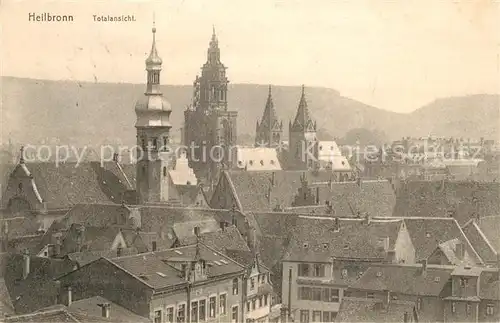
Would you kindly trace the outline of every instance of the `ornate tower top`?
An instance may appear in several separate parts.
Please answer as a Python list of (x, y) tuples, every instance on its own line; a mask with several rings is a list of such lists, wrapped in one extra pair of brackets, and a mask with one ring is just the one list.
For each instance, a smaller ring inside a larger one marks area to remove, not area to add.
[(162, 59), (159, 57), (156, 46), (156, 39), (155, 34), (156, 36), (156, 31), (155, 22), (153, 22), (152, 32), (153, 36), (152, 45), (151, 49), (150, 54), (146, 60), (146, 68), (147, 70), (154, 69), (159, 69), (161, 70)]
[(292, 130), (297, 131), (301, 131), (308, 132), (316, 130), (316, 125), (313, 121), (309, 113), (308, 108), (307, 101), (305, 95), (305, 88), (302, 84), (302, 92), (298, 107), (297, 113), (292, 126)]

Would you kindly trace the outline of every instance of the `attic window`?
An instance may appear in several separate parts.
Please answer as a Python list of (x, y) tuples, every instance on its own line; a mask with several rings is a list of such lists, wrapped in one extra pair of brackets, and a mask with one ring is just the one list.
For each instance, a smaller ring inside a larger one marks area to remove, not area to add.
[(144, 274), (140, 274), (139, 277), (140, 278), (144, 280), (148, 280), (148, 277)]
[(238, 162), (238, 166), (239, 164), (241, 166), (243, 163), (240, 159)]
[(261, 159), (260, 163), (263, 167), (264, 164), (264, 161), (262, 160)]
[(349, 249), (349, 245), (346, 244), (346, 246), (345, 244), (343, 248), (345, 249)]
[(223, 265), (218, 261), (216, 260), (213, 262), (219, 266)]
[(426, 232), (426, 237), (428, 238), (432, 237), (431, 236), (430, 232)]
[(249, 163), (251, 165), (253, 165), (253, 160), (250, 160)]
[(166, 276), (164, 273), (160, 272), (156, 272), (159, 276), (163, 277), (167, 277)]
[(327, 249), (328, 248), (328, 244), (326, 243), (324, 243), (323, 246), (324, 249)]
[(319, 146), (319, 150), (322, 150), (323, 147), (321, 146)]
[(221, 258), (220, 262), (227, 265), (228, 263), (226, 260), (222, 259)]
[(440, 278), (441, 277), (437, 276), (434, 278), (434, 282), (440, 282)]
[(180, 255), (184, 254), (180, 251), (179, 250), (175, 250), (174, 252)]
[(303, 244), (304, 249), (305, 248), (308, 248), (308, 243), (307, 242)]
[(376, 275), (377, 277), (381, 277), (382, 276), (382, 272), (377, 272)]
[(334, 147), (332, 146), (329, 148), (332, 150), (334, 150)]
[(343, 161), (340, 163), (343, 165), (345, 165), (345, 162)]

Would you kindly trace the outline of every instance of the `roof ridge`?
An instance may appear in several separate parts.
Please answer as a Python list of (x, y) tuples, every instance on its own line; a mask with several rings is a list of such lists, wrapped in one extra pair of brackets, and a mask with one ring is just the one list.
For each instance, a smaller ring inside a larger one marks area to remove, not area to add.
[[(478, 231), (482, 238), (484, 239), (488, 246), (495, 255), (498, 255), (498, 253), (484, 233), (479, 226), (474, 220), (472, 223), (472, 224)], [(464, 233), (465, 235), (465, 232)]]

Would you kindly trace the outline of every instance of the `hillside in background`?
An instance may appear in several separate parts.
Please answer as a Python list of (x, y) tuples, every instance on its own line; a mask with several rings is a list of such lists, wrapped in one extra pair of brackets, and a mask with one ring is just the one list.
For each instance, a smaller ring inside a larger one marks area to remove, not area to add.
[[(141, 84), (89, 83), (73, 81), (59, 81), (37, 80), (9, 77), (2, 77), (2, 141), (6, 142), (9, 136), (16, 142), (28, 143), (69, 144), (79, 146), (112, 143), (126, 145), (135, 145), (135, 120), (134, 103), (143, 93), (145, 86)], [(449, 136), (496, 138), (498, 131), (498, 96), (488, 95), (479, 95), (457, 98), (440, 99), (410, 114), (400, 114), (376, 108), (342, 96), (336, 90), (324, 88), (305, 88), (310, 110), (324, 136), (343, 137), (349, 130), (362, 128), (382, 134), (388, 139), (395, 139), (403, 136), (419, 136), (431, 134)], [(228, 96), (230, 108), (238, 111), (238, 133), (246, 143), (254, 136), (256, 122), (262, 115), (268, 92), (268, 85), (231, 84)], [(173, 136), (179, 140), (183, 119), (183, 110), (191, 102), (192, 86), (162, 86), (163, 93), (172, 105)], [(283, 119), (286, 137), (288, 130), (288, 122), (295, 114), (300, 95), (300, 87), (273, 86), (273, 97), (278, 116)]]

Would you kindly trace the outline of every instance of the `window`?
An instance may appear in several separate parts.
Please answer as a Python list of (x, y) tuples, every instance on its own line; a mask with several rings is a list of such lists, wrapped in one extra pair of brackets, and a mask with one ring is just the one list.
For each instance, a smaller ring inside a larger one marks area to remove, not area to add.
[(238, 278), (234, 278), (233, 281), (232, 289), (233, 291), (233, 295), (237, 295), (239, 291), (237, 290), (239, 289), (238, 284)]
[(322, 320), (322, 312), (320, 311), (313, 311), (312, 318), (314, 323), (315, 322), (321, 322)]
[(168, 307), (166, 310), (166, 322), (169, 323), (173, 323), (174, 319), (174, 308), (172, 307)]
[(321, 301), (322, 291), (322, 289), (320, 288), (312, 288), (312, 300), (315, 301)]
[(367, 298), (374, 298), (375, 296), (373, 292), (367, 292), (366, 297)]
[(238, 306), (233, 306), (232, 315), (231, 313), (231, 318), (233, 321), (234, 322), (238, 322)]
[(494, 305), (492, 304), (487, 304), (486, 310), (486, 314), (487, 316), (491, 316), (494, 315)]
[(334, 322), (336, 316), (336, 312), (329, 312), (325, 311), (324, 313), (323, 311), (323, 322)]
[(182, 304), (178, 306), (177, 317), (177, 322), (180, 323), (185, 322), (185, 309), (186, 305), (184, 304)]
[(268, 304), (268, 295), (264, 295), (264, 306), (267, 306)]
[(197, 301), (193, 301), (192, 303), (191, 301), (191, 322), (195, 323), (198, 322), (198, 303)]
[(259, 307), (260, 309), (263, 305), (263, 298), (261, 295), (258, 299), (259, 303), (258, 301), (259, 305)]
[(215, 297), (210, 297), (209, 302), (209, 318), (215, 318), (216, 316), (216, 297), (214, 296)]
[(331, 289), (330, 292), (330, 302), (339, 302), (339, 290), (337, 289)]
[(167, 169), (164, 165), (163, 170), (163, 176), (166, 177), (167, 175)]
[(161, 323), (162, 321), (162, 315), (161, 310), (156, 310), (154, 313), (154, 323)]
[(252, 302), (252, 310), (255, 310), (256, 308), (256, 300), (254, 299), (250, 302)]
[(341, 278), (345, 279), (346, 277), (347, 279), (348, 274), (348, 270), (346, 269), (342, 269), (341, 274)]
[(156, 150), (157, 150), (157, 139), (155, 138), (153, 138), (153, 149)]
[(298, 275), (301, 276), (305, 277), (309, 276), (309, 264), (299, 264), (299, 271)]
[(219, 297), (219, 314), (222, 315), (226, 315), (226, 294), (221, 294)]
[(460, 280), (460, 286), (463, 288), (468, 286), (468, 279), (466, 278), (461, 277)]
[(204, 299), (199, 301), (199, 322), (207, 320), (206, 319), (206, 300)]
[(152, 241), (152, 251), (156, 251), (157, 249), (157, 242), (156, 241)]
[(417, 310), (420, 310), (418, 311), (422, 310), (423, 301), (422, 298), (418, 298), (417, 301)]
[(311, 288), (309, 287), (299, 287), (298, 290), (298, 296), (299, 300), (310, 300), (311, 298)]
[(309, 310), (301, 310), (300, 313), (300, 323), (309, 323)]
[(472, 308), (470, 303), (466, 303), (466, 314), (469, 315), (471, 314)]
[(253, 290), (255, 287), (255, 278), (251, 278), (250, 283), (250, 290)]
[(325, 275), (325, 265), (323, 264), (314, 264), (313, 267), (313, 275), (316, 277), (324, 277)]
[(451, 304), (451, 311), (452, 313), (456, 313), (456, 304), (457, 303), (453, 302)]
[(247, 308), (247, 312), (250, 312), (250, 301), (247, 301), (246, 306)]

